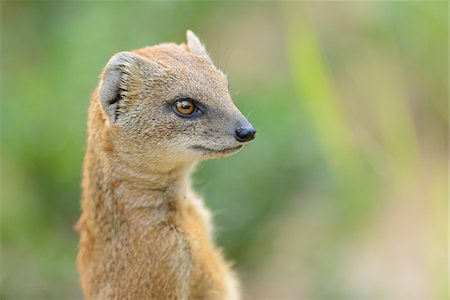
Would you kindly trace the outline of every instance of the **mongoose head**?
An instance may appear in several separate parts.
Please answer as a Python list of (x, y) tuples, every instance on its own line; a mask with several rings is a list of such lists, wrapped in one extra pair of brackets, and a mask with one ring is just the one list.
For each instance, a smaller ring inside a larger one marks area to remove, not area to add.
[(108, 145), (108, 149), (123, 159), (133, 157), (145, 165), (147, 159), (169, 164), (174, 164), (227, 156), (235, 153), (254, 138), (255, 130), (234, 104), (229, 94), (227, 76), (216, 68), (204, 47), (194, 33), (187, 31), (187, 44), (164, 44), (118, 53), (109, 60), (102, 74), (98, 91), (98, 107)]

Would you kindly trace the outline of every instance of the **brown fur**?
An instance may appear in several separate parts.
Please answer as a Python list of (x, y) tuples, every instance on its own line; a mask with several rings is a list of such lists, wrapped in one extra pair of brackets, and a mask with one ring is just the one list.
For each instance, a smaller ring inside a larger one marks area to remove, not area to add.
[[(203, 47), (192, 33), (188, 33), (188, 45), (163, 44), (117, 55), (120, 63), (117, 67), (111, 59), (101, 77), (99, 87), (94, 91), (89, 109), (87, 149), (84, 162), (82, 208), (82, 214), (77, 225), (80, 235), (78, 266), (85, 299), (239, 299), (238, 284), (229, 264), (224, 260), (221, 250), (214, 245), (209, 214), (198, 197), (191, 190), (189, 178), (195, 164), (201, 160), (229, 155), (230, 151), (204, 152), (191, 148), (198, 145), (212, 149), (225, 149), (240, 145), (233, 136), (237, 122), (247, 122), (230, 99), (225, 75), (215, 68)], [(198, 99), (207, 107), (207, 113), (194, 120), (181, 118), (170, 110), (170, 104), (180, 96)], [(120, 68), (120, 100), (114, 110), (116, 118), (100, 99), (107, 97), (110, 74)]]

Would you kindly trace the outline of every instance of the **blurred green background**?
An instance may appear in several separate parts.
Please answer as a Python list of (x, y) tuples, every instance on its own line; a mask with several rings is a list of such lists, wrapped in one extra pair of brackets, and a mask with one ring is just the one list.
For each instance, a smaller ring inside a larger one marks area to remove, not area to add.
[(79, 215), (80, 175), (85, 143), (86, 109), (101, 69), (115, 52), (170, 41), (184, 43), (186, 29), (192, 29), (204, 41), (216, 64), (228, 74), (235, 102), (258, 130), (256, 141), (234, 157), (202, 163), (195, 175), (195, 185), (215, 215), (217, 241), (235, 263), (244, 283), (244, 299), (340, 299), (431, 300), (447, 298), (447, 258), (448, 48), (448, 2), (443, 2), (131, 2), (55, 2), (10, 1), (1, 3), (1, 125), (2, 129), (1, 192), (1, 299), (81, 299), (75, 264), (78, 237), (73, 228)]

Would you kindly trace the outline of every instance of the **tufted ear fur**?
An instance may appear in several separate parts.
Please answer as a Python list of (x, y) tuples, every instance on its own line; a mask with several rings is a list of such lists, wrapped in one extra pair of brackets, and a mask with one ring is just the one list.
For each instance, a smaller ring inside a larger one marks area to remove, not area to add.
[(99, 99), (103, 108), (103, 109), (108, 116), (111, 123), (115, 123), (119, 114), (125, 112), (127, 104), (136, 93), (138, 93), (139, 85), (142, 81), (142, 76), (140, 73), (138, 63), (141, 58), (137, 55), (131, 52), (126, 51), (118, 53), (111, 58), (104, 69), (99, 90)]
[(211, 61), (211, 59), (208, 54), (204, 46), (200, 41), (198, 37), (190, 30), (187, 30), (186, 34), (187, 40), (187, 47), (191, 52), (195, 54), (206, 58)]

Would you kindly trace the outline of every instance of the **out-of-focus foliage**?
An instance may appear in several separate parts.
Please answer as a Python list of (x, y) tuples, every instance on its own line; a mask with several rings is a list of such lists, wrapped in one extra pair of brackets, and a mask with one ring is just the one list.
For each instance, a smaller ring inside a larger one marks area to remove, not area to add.
[(11, 2), (3, 2), (1, 10), (1, 124), (2, 128), (1, 199), (1, 299), (71, 299), (81, 297), (75, 266), (77, 235), (73, 228), (79, 214), (80, 174), (85, 142), (86, 108), (102, 67), (115, 52), (168, 41), (183, 42), (186, 29), (191, 29), (203, 39), (216, 64), (228, 73), (235, 102), (257, 128), (257, 140), (234, 157), (202, 163), (195, 176), (195, 185), (215, 214), (216, 236), (228, 257), (234, 260), (244, 282), (244, 297), (248, 299), (439, 299), (447, 296), (447, 214), (446, 191), (447, 187), (448, 91), (448, 4), (444, 2), (344, 2), (297, 3), (237, 2)]

